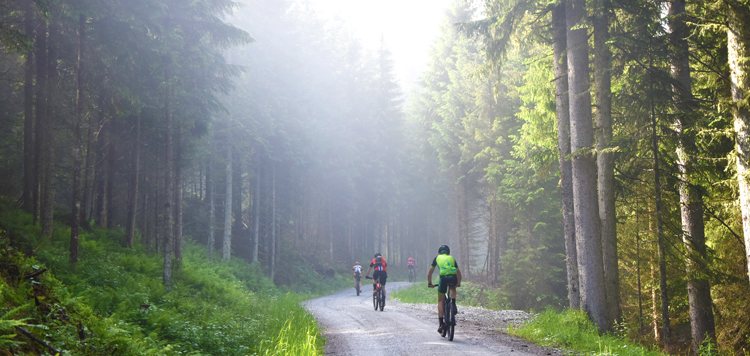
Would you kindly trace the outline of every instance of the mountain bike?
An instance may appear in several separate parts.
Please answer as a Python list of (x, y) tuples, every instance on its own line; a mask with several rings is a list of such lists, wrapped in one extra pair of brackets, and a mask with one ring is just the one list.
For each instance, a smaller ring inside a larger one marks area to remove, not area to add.
[[(376, 284), (376, 288), (373, 293), (373, 302), (374, 310), (378, 310), (383, 311), (386, 302), (385, 297), (385, 293), (378, 277), (375, 281)], [(365, 278), (370, 279), (374, 279), (367, 275)]]
[[(448, 341), (453, 341), (456, 322), (455, 318), (456, 310), (453, 306), (452, 299), (450, 296), (451, 287), (456, 285), (450, 282), (446, 289), (444, 301), (444, 326), (442, 331), (441, 336), (444, 337), (448, 336)], [(428, 285), (429, 288), (437, 287), (437, 285)]]
[(408, 276), (409, 282), (413, 282), (417, 280), (416, 279), (415, 268), (409, 268), (409, 272)]
[(355, 278), (355, 285), (356, 295), (359, 296), (361, 292), (361, 275), (358, 273), (357, 273), (354, 278)]

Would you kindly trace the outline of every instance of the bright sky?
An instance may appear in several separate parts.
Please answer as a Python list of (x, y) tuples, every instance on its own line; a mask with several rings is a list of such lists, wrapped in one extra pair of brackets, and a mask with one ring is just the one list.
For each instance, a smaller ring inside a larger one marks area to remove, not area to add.
[(413, 85), (426, 68), (429, 49), (439, 34), (439, 27), (442, 22), (445, 10), (452, 0), (306, 0), (324, 17), (345, 19), (349, 27), (369, 50), (377, 50), (382, 35), (385, 40), (386, 45), (392, 52), (397, 77), (401, 84), (404, 94), (408, 94), (411, 90)]

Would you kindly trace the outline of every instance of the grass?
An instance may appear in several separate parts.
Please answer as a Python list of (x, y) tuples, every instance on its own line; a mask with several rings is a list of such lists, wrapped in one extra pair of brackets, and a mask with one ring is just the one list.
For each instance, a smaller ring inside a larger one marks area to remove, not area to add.
[[(205, 248), (186, 242), (182, 266), (174, 275), (174, 286), (169, 292), (161, 285), (162, 257), (137, 244), (132, 250), (120, 247), (123, 231), (96, 229), (81, 235), (80, 262), (72, 267), (68, 262), (69, 228), (56, 224), (52, 238), (42, 240), (38, 225), (34, 226), (27, 214), (0, 206), (0, 334), (0, 345), (13, 348), (16, 354), (40, 354), (42, 346), (14, 332), (14, 326), (21, 326), (52, 347), (66, 354), (87, 355), (113, 354), (122, 355), (268, 355), (286, 354), (322, 355), (324, 343), (315, 319), (300, 305), (301, 300), (349, 286), (347, 276), (323, 277), (303, 268), (296, 268), (299, 279), (317, 281), (315, 285), (290, 283), (279, 290), (269, 279), (261, 268), (238, 259), (208, 261)], [(22, 277), (44, 269), (48, 270), (34, 280)]]
[(549, 309), (537, 315), (530, 323), (516, 328), (511, 327), (508, 332), (543, 346), (557, 347), (569, 350), (573, 350), (583, 355), (602, 356), (616, 355), (623, 356), (657, 356), (662, 354), (657, 351), (648, 349), (640, 345), (636, 345), (621, 337), (614, 335), (608, 335), (600, 336), (596, 328), (585, 313), (581, 310), (567, 310), (560, 312)]

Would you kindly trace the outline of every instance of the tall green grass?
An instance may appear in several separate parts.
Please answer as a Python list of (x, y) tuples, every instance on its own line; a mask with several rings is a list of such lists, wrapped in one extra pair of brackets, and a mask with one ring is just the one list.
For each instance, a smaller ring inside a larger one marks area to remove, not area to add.
[(610, 335), (600, 336), (596, 328), (583, 310), (567, 310), (560, 312), (549, 309), (537, 315), (530, 323), (517, 328), (511, 327), (508, 332), (526, 339), (543, 346), (559, 347), (564, 349), (576, 351), (584, 355), (601, 356), (617, 355), (622, 356), (657, 356), (662, 354), (657, 351), (648, 349), (642, 346), (634, 344), (621, 337)]
[[(0, 226), (8, 231), (0, 236), (0, 306), (0, 337), (5, 345), (15, 346), (17, 351), (32, 351), (39, 347), (12, 333), (8, 326), (24, 323), (30, 331), (56, 349), (68, 354), (85, 355), (113, 354), (122, 355), (252, 355), (291, 354), (322, 355), (324, 342), (314, 318), (299, 304), (303, 299), (349, 285), (346, 276), (327, 279), (308, 270), (299, 270), (299, 278), (317, 281), (314, 286), (304, 285), (300, 288), (303, 294), (294, 293), (294, 280), (281, 291), (266, 276), (261, 267), (249, 264), (239, 259), (208, 261), (205, 248), (186, 242), (181, 268), (175, 273), (173, 288), (168, 292), (162, 285), (162, 257), (137, 244), (133, 249), (119, 247), (124, 232), (96, 228), (80, 236), (80, 262), (72, 267), (68, 262), (69, 227), (56, 225), (51, 239), (41, 239), (39, 226), (32, 225), (30, 216), (19, 211), (0, 207)], [(31, 281), (18, 277), (45, 268), (49, 269), (37, 281)], [(44, 308), (34, 306), (35, 294)], [(21, 270), (13, 273), (11, 266), (17, 266)]]

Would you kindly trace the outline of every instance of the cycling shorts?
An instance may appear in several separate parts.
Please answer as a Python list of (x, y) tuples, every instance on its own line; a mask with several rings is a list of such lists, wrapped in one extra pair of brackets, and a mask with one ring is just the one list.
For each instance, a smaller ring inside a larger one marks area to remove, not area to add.
[(458, 280), (457, 275), (453, 274), (454, 275), (450, 275), (440, 276), (440, 279), (438, 287), (438, 294), (443, 294), (447, 291), (449, 286), (456, 286), (458, 282)]
[(387, 276), (387, 272), (383, 271), (374, 271), (373, 274), (373, 285), (379, 276), (381, 285), (385, 285), (386, 284)]

